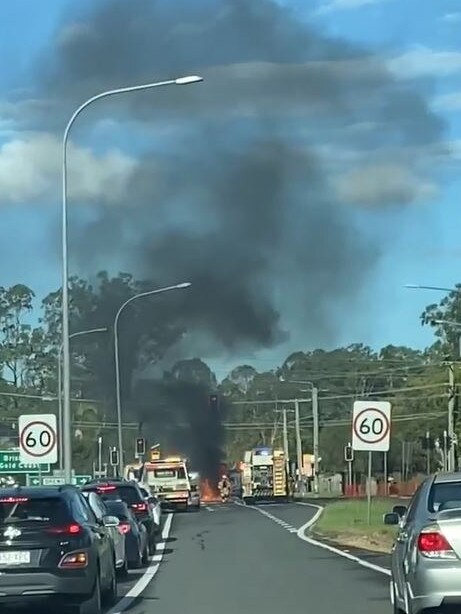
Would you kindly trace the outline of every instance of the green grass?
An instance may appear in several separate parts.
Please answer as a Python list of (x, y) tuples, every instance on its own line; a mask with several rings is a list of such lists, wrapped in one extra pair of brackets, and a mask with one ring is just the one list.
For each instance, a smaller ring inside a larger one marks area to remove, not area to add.
[(390, 547), (396, 533), (396, 526), (383, 525), (383, 514), (391, 511), (396, 502), (383, 499), (373, 499), (371, 509), (371, 521), (368, 525), (367, 516), (367, 501), (359, 499), (332, 503), (326, 506), (319, 520), (314, 527), (314, 532), (335, 540), (354, 545), (382, 546), (385, 551)]

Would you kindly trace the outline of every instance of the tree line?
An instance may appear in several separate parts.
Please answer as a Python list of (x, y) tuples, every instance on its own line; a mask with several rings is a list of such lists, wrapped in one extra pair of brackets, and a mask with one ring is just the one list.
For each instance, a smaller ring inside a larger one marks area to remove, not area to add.
[[(131, 459), (131, 447), (137, 434), (142, 432), (150, 440), (161, 441), (166, 447), (187, 448), (192, 438), (196, 441), (190, 452), (204, 464), (220, 454), (237, 463), (245, 449), (260, 444), (282, 445), (282, 407), (293, 408), (282, 400), (301, 399), (301, 426), (304, 451), (312, 451), (312, 414), (310, 402), (310, 385), (315, 384), (319, 390), (321, 467), (328, 472), (344, 470), (343, 447), (350, 439), (352, 403), (357, 398), (386, 399), (392, 401), (393, 413), (389, 467), (391, 472), (403, 471), (409, 474), (426, 469), (427, 455), (423, 441), (428, 430), (433, 439), (440, 438), (446, 426), (448, 394), (448, 363), (459, 361), (459, 331), (453, 323), (461, 322), (461, 284), (436, 304), (429, 305), (421, 315), (421, 324), (434, 328), (434, 344), (423, 350), (391, 345), (376, 350), (359, 343), (329, 351), (318, 349), (294, 352), (276, 368), (262, 373), (249, 364), (236, 367), (220, 382), (200, 356), (171, 362), (171, 355), (180, 355), (181, 340), (188, 330), (186, 301), (168, 298), (134, 301), (120, 323), (121, 372), (127, 458)], [(119, 306), (133, 295), (157, 287), (153, 280), (138, 280), (128, 274), (113, 276), (101, 271), (91, 282), (75, 276), (70, 281), (70, 333), (103, 328), (104, 332), (74, 336), (71, 341), (72, 367), (71, 388), (74, 430), (74, 449), (76, 469), (90, 469), (98, 436), (102, 435), (107, 446), (115, 444), (115, 413), (113, 339), (113, 322)], [(38, 318), (33, 289), (18, 283), (10, 288), (0, 287), (0, 440), (5, 448), (16, 438), (17, 415), (34, 411), (57, 411), (57, 369), (61, 339), (61, 291), (53, 291), (43, 299)], [(289, 442), (294, 452), (294, 423), (289, 411)], [(209, 405), (210, 394), (218, 394), (217, 417)], [(436, 451), (431, 451), (434, 469), (438, 461)], [(362, 460), (359, 456), (356, 466), (360, 471)]]

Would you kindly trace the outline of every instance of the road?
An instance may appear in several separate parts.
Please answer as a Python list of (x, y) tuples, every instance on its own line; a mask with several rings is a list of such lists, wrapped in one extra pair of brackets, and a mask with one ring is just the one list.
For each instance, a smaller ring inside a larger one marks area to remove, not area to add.
[(150, 580), (142, 594), (137, 597), (138, 590), (131, 576), (129, 586), (131, 599), (125, 598), (112, 610), (112, 614), (126, 609), (132, 614), (148, 614), (158, 612), (165, 614), (178, 614), (186, 611), (190, 614), (303, 614), (310, 612), (317, 614), (340, 612), (344, 614), (389, 614), (391, 610), (387, 576), (304, 541), (298, 536), (298, 531), (316, 512), (312, 507), (294, 503), (286, 505), (275, 504), (248, 508), (234, 504), (206, 506), (199, 513), (177, 514), (173, 517), (164, 548), (162, 561), (153, 563), (144, 582)]

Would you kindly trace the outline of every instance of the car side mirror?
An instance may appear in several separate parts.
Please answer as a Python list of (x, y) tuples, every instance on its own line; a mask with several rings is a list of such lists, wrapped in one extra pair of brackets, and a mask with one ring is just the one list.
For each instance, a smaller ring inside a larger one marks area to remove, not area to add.
[(118, 518), (114, 516), (109, 515), (103, 517), (103, 522), (104, 526), (109, 527), (118, 527), (120, 523), (119, 519)]
[(393, 507), (392, 512), (398, 514), (401, 519), (407, 512), (407, 507), (403, 505), (397, 505)]
[(147, 498), (148, 503), (153, 504), (155, 504), (156, 501), (154, 497), (152, 496), (151, 496)]
[(400, 517), (398, 513), (394, 512), (390, 512), (383, 515), (383, 521), (385, 525), (399, 525), (400, 521)]

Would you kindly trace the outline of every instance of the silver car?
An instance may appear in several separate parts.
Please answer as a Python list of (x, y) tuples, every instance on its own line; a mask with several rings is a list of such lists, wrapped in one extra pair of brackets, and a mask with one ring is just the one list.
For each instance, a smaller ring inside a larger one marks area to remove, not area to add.
[(160, 535), (161, 529), (161, 522), (162, 514), (161, 505), (159, 499), (151, 493), (149, 486), (139, 483), (140, 490), (145, 500), (148, 504), (152, 512), (154, 520), (155, 526), (155, 533)]
[(397, 537), (392, 549), (391, 580), (391, 596), (395, 614), (417, 614), (427, 609), (433, 608), (438, 612), (453, 605), (461, 611), (461, 472), (437, 474), (426, 479), (418, 488), (407, 509), (402, 506), (396, 506), (393, 512), (384, 516), (385, 524), (399, 524)]
[(86, 498), (91, 509), (98, 520), (102, 520), (105, 517), (110, 517), (112, 521), (108, 528), (114, 545), (115, 561), (115, 566), (118, 574), (126, 574), (128, 567), (125, 544), (125, 534), (118, 529), (120, 523), (118, 518), (110, 514), (106, 507), (104, 502), (96, 493), (90, 492), (83, 492), (84, 497)]

